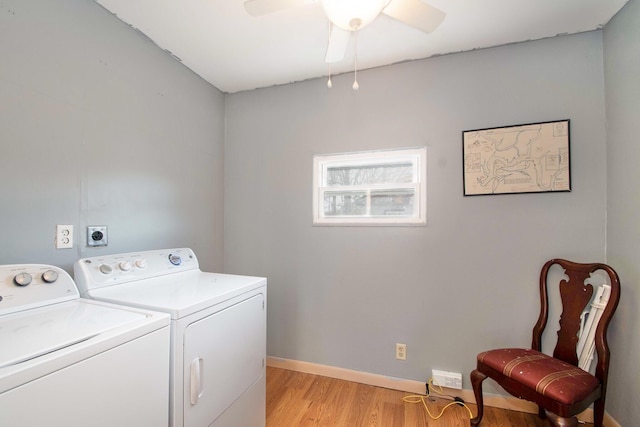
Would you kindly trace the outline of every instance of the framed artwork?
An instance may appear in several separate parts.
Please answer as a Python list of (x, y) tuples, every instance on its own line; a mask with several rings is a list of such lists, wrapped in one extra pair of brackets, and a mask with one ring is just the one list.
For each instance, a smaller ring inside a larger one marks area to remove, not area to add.
[(463, 174), (464, 196), (525, 193), (554, 192), (571, 192), (570, 155), (570, 120), (557, 121), (463, 131)]

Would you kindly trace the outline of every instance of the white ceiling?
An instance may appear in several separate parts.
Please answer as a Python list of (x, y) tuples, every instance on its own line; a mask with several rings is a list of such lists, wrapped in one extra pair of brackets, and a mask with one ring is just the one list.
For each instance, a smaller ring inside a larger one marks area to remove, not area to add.
[[(251, 17), (244, 11), (243, 0), (95, 0), (100, 4), (178, 58), (189, 68), (223, 92), (230, 93), (309, 79), (329, 75), (329, 66), (324, 61), (330, 26), (320, 3), (309, 0), (309, 4), (259, 17)], [(446, 12), (446, 18), (440, 27), (429, 35), (382, 15), (358, 33), (358, 69), (364, 69), (445, 54), (587, 31), (602, 28), (629, 0), (422, 0)], [(331, 74), (353, 71), (355, 43), (352, 35), (348, 51), (343, 61), (331, 65)]]

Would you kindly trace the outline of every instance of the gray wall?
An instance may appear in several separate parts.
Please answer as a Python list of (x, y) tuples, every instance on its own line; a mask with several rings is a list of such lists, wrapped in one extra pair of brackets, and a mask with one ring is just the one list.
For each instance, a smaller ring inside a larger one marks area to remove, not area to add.
[[(432, 368), (463, 372), (465, 389), (478, 352), (497, 346), (528, 345), (538, 311), (537, 286), (540, 266), (548, 259), (559, 256), (579, 261), (604, 261), (606, 188), (604, 84), (601, 31), (427, 59), (358, 73), (360, 91), (351, 91), (352, 75), (337, 76), (330, 91), (322, 79), (226, 96), (227, 131), (225, 157), (225, 271), (261, 275), (269, 278), (268, 355), (423, 381), (429, 378)], [(312, 156), (316, 154), (414, 146), (428, 146), (428, 225), (424, 227), (312, 227)], [(563, 193), (462, 197), (462, 130), (570, 118), (573, 192)], [(408, 361), (395, 361), (396, 342), (407, 343)]]
[[(0, 263), (51, 263), (70, 270), (72, 263), (81, 256), (179, 246), (192, 246), (207, 269), (222, 269), (223, 227), (224, 95), (94, 2), (87, 0), (24, 0), (2, 1), (0, 13), (0, 190)], [(86, 225), (108, 225), (110, 246), (104, 248), (86, 248)], [(54, 249), (55, 224), (74, 224), (76, 246), (72, 249)]]
[(612, 350), (610, 386), (608, 409), (623, 426), (637, 425), (640, 418), (640, 407), (637, 403), (640, 392), (640, 374), (637, 366), (640, 353), (640, 317), (637, 312), (640, 301), (640, 226), (638, 222), (640, 207), (640, 169), (638, 165), (640, 157), (640, 142), (637, 125), (640, 114), (640, 24), (640, 1), (631, 0), (623, 10), (609, 23), (604, 32), (604, 59), (606, 103), (608, 157), (607, 161), (608, 195), (607, 257), (609, 263), (617, 269), (622, 281), (621, 302), (610, 335)]

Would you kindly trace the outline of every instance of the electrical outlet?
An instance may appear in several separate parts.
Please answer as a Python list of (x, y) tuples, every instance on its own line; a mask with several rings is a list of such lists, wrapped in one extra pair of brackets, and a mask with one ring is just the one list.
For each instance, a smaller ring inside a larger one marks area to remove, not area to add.
[(462, 374), (453, 372), (443, 371), (432, 369), (432, 378), (435, 384), (443, 387), (455, 389), (462, 389)]
[(91, 247), (102, 246), (107, 246), (108, 242), (107, 235), (107, 226), (87, 226), (87, 245)]
[(407, 353), (406, 344), (397, 343), (396, 346), (396, 359), (399, 360), (407, 360)]
[(56, 225), (56, 237), (55, 244), (57, 249), (73, 248), (73, 225)]

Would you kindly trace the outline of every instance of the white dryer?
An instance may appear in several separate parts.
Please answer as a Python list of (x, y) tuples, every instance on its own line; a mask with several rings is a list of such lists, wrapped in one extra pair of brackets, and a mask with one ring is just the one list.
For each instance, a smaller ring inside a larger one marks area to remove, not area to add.
[(46, 426), (51, 427), (142, 427), (168, 426), (169, 405), (168, 396), (169, 382), (167, 371), (169, 367), (170, 317), (165, 313), (155, 312), (82, 299), (71, 276), (58, 267), (38, 264), (0, 265), (0, 427)]
[(74, 265), (74, 277), (83, 296), (109, 302), (165, 312), (171, 315), (171, 363), (170, 426), (175, 427), (265, 427), (266, 384), (265, 369), (266, 347), (266, 299), (267, 283), (266, 278), (202, 272), (192, 249), (180, 248), (101, 256), (78, 260)]

